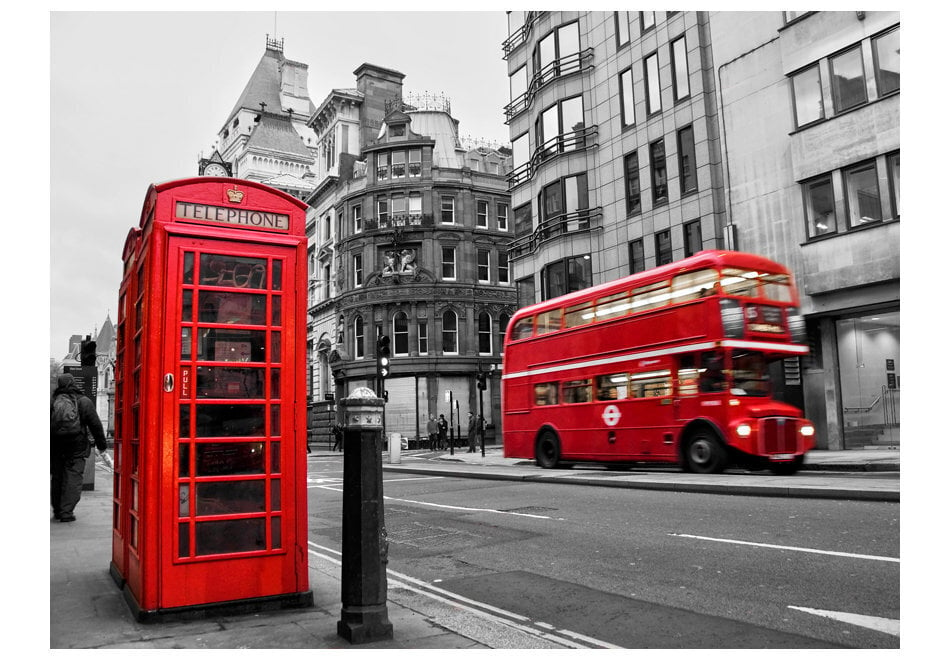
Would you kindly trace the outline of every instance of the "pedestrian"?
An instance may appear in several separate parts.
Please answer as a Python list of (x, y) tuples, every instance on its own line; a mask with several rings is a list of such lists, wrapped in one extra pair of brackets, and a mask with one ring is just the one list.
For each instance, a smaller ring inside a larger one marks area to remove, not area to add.
[(91, 433), (96, 447), (101, 453), (107, 446), (103, 426), (93, 403), (78, 387), (72, 374), (59, 375), (57, 386), (51, 398), (51, 433), (50, 440), (51, 502), (55, 519), (64, 522), (76, 521), (75, 509), (81, 498), (86, 459), (92, 454), (88, 434)]
[(433, 414), (430, 414), (427, 424), (427, 431), (430, 451), (434, 451), (436, 448), (438, 440), (438, 424)]
[(444, 450), (447, 446), (447, 437), (448, 423), (443, 414), (440, 414), (438, 422), (438, 442), (440, 450)]
[(468, 436), (469, 448), (467, 453), (476, 453), (476, 445), (478, 430), (478, 424), (473, 412), (469, 412), (468, 423)]
[(334, 444), (332, 449), (335, 453), (339, 447), (339, 451), (343, 451), (342, 445), (343, 441), (343, 430), (341, 425), (336, 421), (332, 426), (331, 430), (334, 438)]

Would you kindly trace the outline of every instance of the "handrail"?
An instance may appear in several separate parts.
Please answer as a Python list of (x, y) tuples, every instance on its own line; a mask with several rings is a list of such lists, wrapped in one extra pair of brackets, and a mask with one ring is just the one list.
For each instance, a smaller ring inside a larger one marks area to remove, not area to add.
[(589, 48), (582, 51), (567, 55), (551, 62), (535, 73), (530, 82), (527, 90), (504, 107), (507, 124), (515, 116), (526, 110), (532, 104), (535, 97), (545, 85), (563, 76), (582, 71), (592, 65), (584, 63), (593, 57), (593, 48)]
[(533, 177), (542, 163), (558, 155), (575, 151), (580, 151), (597, 146), (597, 142), (590, 142), (591, 138), (596, 137), (598, 130), (598, 125), (592, 125), (555, 136), (536, 148), (528, 162), (510, 171), (507, 176), (510, 191)]
[(603, 215), (601, 206), (589, 209), (583, 209), (555, 216), (539, 223), (538, 227), (531, 233), (514, 239), (508, 246), (509, 258), (515, 259), (529, 252), (534, 252), (546, 241), (565, 234), (589, 230), (591, 226), (591, 221)]

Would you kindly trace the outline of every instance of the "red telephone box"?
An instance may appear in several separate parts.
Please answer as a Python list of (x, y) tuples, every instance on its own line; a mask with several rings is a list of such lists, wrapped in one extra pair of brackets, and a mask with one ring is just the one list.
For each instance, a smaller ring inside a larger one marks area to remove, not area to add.
[(314, 600), (308, 586), (306, 480), (306, 397), (305, 382), (306, 268), (305, 203), (255, 181), (221, 178), (193, 178), (149, 187), (138, 228), (131, 229), (123, 253), (124, 269), (117, 316), (115, 453), (112, 573), (139, 621), (204, 610), (247, 610), (310, 606)]

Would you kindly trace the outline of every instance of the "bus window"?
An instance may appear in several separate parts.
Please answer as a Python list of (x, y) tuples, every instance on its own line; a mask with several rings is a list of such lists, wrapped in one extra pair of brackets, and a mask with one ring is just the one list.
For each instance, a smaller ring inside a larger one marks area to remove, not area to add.
[(772, 301), (789, 303), (793, 301), (792, 295), (791, 280), (789, 276), (785, 275), (777, 275), (767, 274), (762, 276), (763, 296)]
[(724, 268), (722, 272), (721, 286), (724, 294), (746, 297), (757, 297), (758, 280), (759, 274), (755, 271), (749, 271), (741, 269), (731, 268)]
[(726, 377), (723, 371), (722, 356), (711, 353), (704, 353), (702, 357), (702, 366), (699, 383), (699, 388), (701, 392), (717, 392), (724, 391), (726, 387)]
[(632, 397), (639, 398), (670, 396), (672, 392), (671, 372), (667, 370), (654, 371), (634, 374), (631, 375), (631, 381)]
[(762, 353), (756, 352), (737, 352), (733, 353), (732, 366), (732, 375), (733, 385), (730, 393), (737, 395), (760, 396), (768, 396), (770, 392), (770, 383), (766, 361)]
[(679, 396), (692, 396), (698, 394), (698, 386), (700, 370), (696, 367), (696, 356), (693, 354), (685, 354), (680, 356), (679, 361), (679, 366), (677, 378), (678, 382), (678, 390)]
[(718, 273), (710, 268), (698, 271), (679, 275), (672, 279), (672, 302), (676, 303), (703, 297), (712, 293), (718, 278)]
[(633, 289), (633, 295), (632, 306), (635, 312), (638, 312), (663, 306), (669, 303), (670, 295), (670, 286), (668, 281), (664, 281)]
[(511, 339), (512, 341), (526, 338), (531, 336), (533, 332), (534, 316), (527, 316), (518, 320), (513, 327), (511, 333)]
[(587, 302), (568, 307), (565, 311), (564, 322), (565, 328), (572, 328), (590, 323), (594, 319), (593, 307), (593, 303)]
[(539, 335), (559, 330), (561, 329), (561, 319), (562, 311), (561, 308), (538, 314), (537, 319), (537, 334)]
[(575, 380), (563, 382), (563, 403), (585, 403), (591, 401), (591, 382), (588, 378), (583, 380)]
[(628, 398), (628, 384), (629, 376), (625, 373), (620, 373), (616, 374), (605, 375), (597, 377), (597, 399), (602, 401), (619, 400)]
[(558, 388), (557, 383), (538, 383), (534, 385), (535, 397), (535, 405), (539, 406), (558, 405)]
[(631, 306), (629, 298), (629, 292), (623, 292), (597, 300), (596, 320), (603, 320), (617, 317), (625, 315), (630, 312)]

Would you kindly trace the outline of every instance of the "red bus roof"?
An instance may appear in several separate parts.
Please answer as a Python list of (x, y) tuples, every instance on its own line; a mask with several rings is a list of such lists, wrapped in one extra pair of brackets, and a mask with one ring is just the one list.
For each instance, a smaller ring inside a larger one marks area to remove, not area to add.
[(706, 268), (718, 268), (729, 266), (763, 271), (776, 274), (789, 274), (789, 270), (784, 266), (761, 255), (725, 250), (704, 250), (684, 259), (650, 269), (617, 279), (523, 307), (516, 311), (511, 320), (513, 322), (522, 317), (606, 296), (612, 293), (633, 287), (669, 279), (680, 274)]

